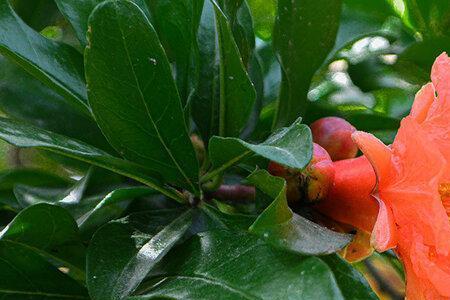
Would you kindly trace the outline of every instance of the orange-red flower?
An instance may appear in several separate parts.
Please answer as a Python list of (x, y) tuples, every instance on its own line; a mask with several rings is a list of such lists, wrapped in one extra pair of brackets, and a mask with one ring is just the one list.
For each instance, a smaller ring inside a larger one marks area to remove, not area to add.
[[(432, 82), (426, 85), (418, 92), (410, 115), (403, 120), (394, 142), (389, 148), (369, 133), (357, 132), (352, 136), (375, 170), (376, 176), (376, 185), (370, 194), (378, 203), (378, 212), (375, 223), (370, 222), (375, 215), (372, 202), (362, 195), (358, 198), (351, 194), (343, 195), (325, 202), (323, 211), (341, 221), (351, 224), (360, 229), (367, 230), (373, 225), (371, 242), (378, 251), (394, 249), (403, 262), (406, 272), (408, 300), (437, 299), (450, 299), (450, 223), (449, 219), (450, 205), (450, 60), (445, 53), (436, 59), (431, 74)], [(341, 212), (337, 200), (343, 201), (348, 207), (346, 212)], [(369, 178), (363, 188), (368, 189)], [(352, 182), (347, 182), (348, 189), (351, 189)], [(367, 218), (362, 218), (360, 214), (365, 214)], [(334, 208), (336, 212), (332, 212), (330, 208)], [(353, 186), (359, 186), (356, 181)], [(350, 209), (355, 215), (351, 216)], [(335, 172), (338, 179), (339, 172)]]

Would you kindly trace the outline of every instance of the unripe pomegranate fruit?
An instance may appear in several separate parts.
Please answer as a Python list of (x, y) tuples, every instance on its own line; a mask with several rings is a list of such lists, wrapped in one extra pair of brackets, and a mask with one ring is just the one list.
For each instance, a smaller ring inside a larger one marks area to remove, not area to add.
[(313, 157), (309, 165), (303, 170), (294, 169), (286, 167), (274, 162), (270, 162), (268, 169), (272, 175), (282, 177), (286, 180), (287, 186), (287, 199), (290, 204), (296, 204), (300, 202), (309, 203), (320, 201), (325, 198), (333, 185), (334, 177), (334, 168), (331, 159), (326, 150), (317, 144), (313, 144)]
[(328, 154), (326, 150), (319, 145), (314, 143), (313, 146), (313, 157), (311, 162), (306, 169), (306, 173), (307, 195), (308, 202), (316, 202), (321, 200), (325, 198), (328, 194), (332, 187), (334, 180), (335, 172), (333, 164), (329, 154)]
[(313, 137), (313, 141), (323, 147), (329, 154), (333, 162), (334, 161), (352, 158), (356, 156), (358, 150), (357, 145), (352, 141), (351, 134), (357, 130), (350, 123), (343, 119), (338, 117), (325, 117), (313, 122), (310, 126)]

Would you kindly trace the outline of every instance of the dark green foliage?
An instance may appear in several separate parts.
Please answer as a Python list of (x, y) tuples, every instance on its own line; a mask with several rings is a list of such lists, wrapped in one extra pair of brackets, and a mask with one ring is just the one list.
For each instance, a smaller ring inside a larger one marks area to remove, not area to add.
[[(350, 242), (353, 235), (335, 232), (318, 224), (310, 207), (295, 212), (287, 205), (285, 181), (262, 170), (270, 160), (294, 169), (306, 169), (312, 158), (312, 135), (307, 125), (319, 118), (332, 115), (344, 117), (358, 129), (368, 131), (391, 143), (401, 119), (408, 113), (418, 85), (429, 81), (429, 70), (436, 56), (450, 48), (448, 1), (404, 0), (402, 11), (394, 1), (322, 0), (65, 0), (5, 0), (0, 2), (0, 138), (13, 146), (0, 145), (5, 163), (13, 169), (0, 171), (0, 299), (92, 299), (96, 300), (193, 299), (377, 299), (362, 275), (336, 253)], [(241, 185), (254, 192), (255, 200), (215, 199), (219, 185)]]

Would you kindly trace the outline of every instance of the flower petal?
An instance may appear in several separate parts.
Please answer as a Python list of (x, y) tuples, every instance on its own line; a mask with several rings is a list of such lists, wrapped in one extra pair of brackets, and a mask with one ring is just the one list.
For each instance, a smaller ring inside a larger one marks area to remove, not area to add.
[(431, 74), (431, 78), (433, 83), (435, 87), (439, 98), (442, 99), (450, 99), (450, 59), (445, 51), (442, 54), (437, 57), (432, 67)]
[(377, 178), (378, 183), (389, 179), (390, 166), (391, 162), (391, 150), (385, 145), (381, 141), (371, 134), (362, 131), (358, 131), (352, 134), (353, 139), (360, 149), (368, 159), (371, 163), (375, 171)]
[(397, 232), (395, 223), (393, 215), (391, 210), (382, 200), (378, 198), (379, 209), (378, 212), (378, 216), (372, 232), (371, 243), (374, 248), (379, 252), (383, 252), (393, 248), (397, 246)]
[(439, 181), (445, 169), (446, 162), (437, 145), (430, 138), (428, 132), (411, 117), (407, 117), (401, 121), (401, 125), (394, 142), (392, 145), (392, 161), (390, 177), (390, 183), (382, 188), (384, 191), (391, 190), (398, 191), (422, 193), (437, 194)]
[(407, 278), (409, 278), (413, 276), (419, 279), (419, 282), (410, 288), (422, 289), (428, 297), (427, 299), (442, 299), (445, 297), (450, 298), (450, 257), (437, 254), (434, 247), (425, 245), (424, 241), (422, 241), (419, 237), (417, 242), (413, 243), (407, 248), (403, 247), (399, 247), (399, 251), (403, 253), (402, 257), (404, 261), (408, 260), (408, 265), (412, 265), (408, 270)]
[(432, 83), (429, 83), (425, 85), (417, 92), (410, 114), (411, 117), (417, 121), (415, 122), (422, 123), (426, 119), (431, 106), (434, 102), (436, 100), (434, 87)]

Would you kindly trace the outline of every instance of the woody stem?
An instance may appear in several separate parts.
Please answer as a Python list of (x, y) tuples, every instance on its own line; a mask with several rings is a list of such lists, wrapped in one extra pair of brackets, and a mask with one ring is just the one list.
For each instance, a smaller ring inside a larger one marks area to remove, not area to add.
[(239, 185), (221, 185), (216, 191), (207, 193), (206, 197), (210, 199), (214, 198), (218, 200), (227, 201), (253, 201), (255, 198), (255, 188), (251, 186)]

